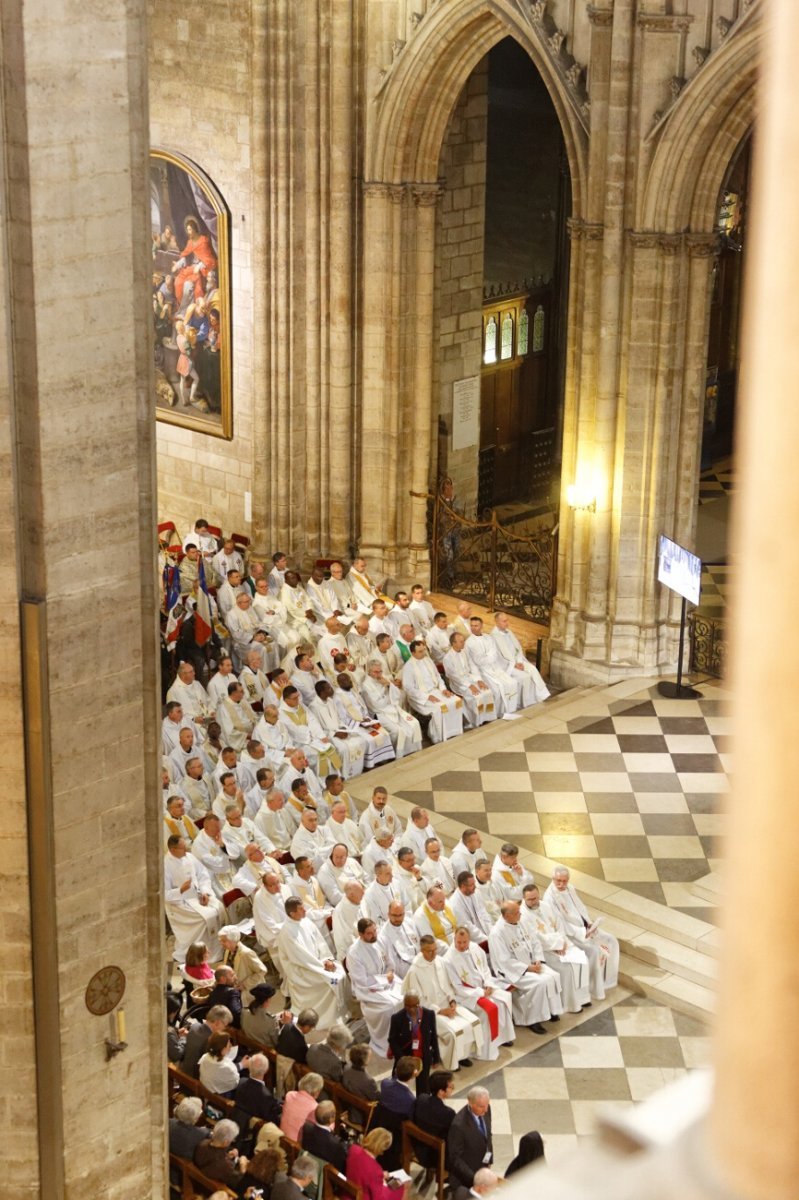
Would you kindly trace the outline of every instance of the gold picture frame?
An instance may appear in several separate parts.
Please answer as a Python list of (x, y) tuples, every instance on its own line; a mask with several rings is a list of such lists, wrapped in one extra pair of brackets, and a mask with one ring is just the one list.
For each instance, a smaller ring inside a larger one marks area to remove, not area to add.
[(155, 392), (153, 400), (157, 420), (229, 440), (233, 436), (230, 235), (230, 212), (221, 194), (209, 177), (184, 154), (153, 148), (150, 155), (150, 196), (153, 264), (152, 277), (153, 348), (155, 363)]

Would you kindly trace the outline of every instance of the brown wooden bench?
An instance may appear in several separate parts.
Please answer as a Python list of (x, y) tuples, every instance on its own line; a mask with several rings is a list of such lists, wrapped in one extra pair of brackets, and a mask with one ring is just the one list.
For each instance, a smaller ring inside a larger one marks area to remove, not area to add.
[(217, 1192), (234, 1198), (236, 1194), (225, 1185), (208, 1177), (191, 1162), (174, 1154), (170, 1154), (169, 1158), (170, 1166), (179, 1172), (180, 1178), (181, 1200), (194, 1200), (198, 1194), (197, 1186), (202, 1189), (201, 1195), (210, 1196)]
[(342, 1084), (325, 1079), (325, 1089), (335, 1105), (338, 1119), (362, 1137), (369, 1131), (371, 1121), (377, 1105), (377, 1101), (370, 1101), (347, 1090)]
[(197, 1096), (205, 1103), (209, 1103), (223, 1112), (224, 1116), (232, 1119), (232, 1115), (235, 1109), (234, 1101), (211, 1091), (198, 1080), (185, 1073), (174, 1063), (169, 1063), (168, 1071), (170, 1103), (173, 1108), (180, 1094)]
[(323, 1183), (322, 1200), (341, 1200), (345, 1198), (349, 1200), (361, 1200), (362, 1194), (362, 1188), (341, 1175), (330, 1163), (325, 1163), (323, 1170)]
[(443, 1200), (445, 1184), (447, 1179), (446, 1156), (446, 1141), (426, 1131), (411, 1121), (404, 1121), (402, 1127), (402, 1169), (409, 1173), (412, 1161), (419, 1162), (414, 1143), (420, 1143), (432, 1150), (435, 1157), (435, 1165), (431, 1168), (434, 1172), (437, 1184), (437, 1200)]

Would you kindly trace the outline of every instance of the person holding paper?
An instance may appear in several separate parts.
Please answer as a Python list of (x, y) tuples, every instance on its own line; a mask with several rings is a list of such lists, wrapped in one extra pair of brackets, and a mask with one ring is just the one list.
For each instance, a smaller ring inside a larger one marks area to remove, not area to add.
[(512, 1044), (515, 1037), (512, 1015), (512, 995), (490, 972), (486, 955), (479, 945), (472, 944), (468, 929), (461, 925), (456, 931), (453, 946), (446, 952), (441, 961), (447, 970), (456, 1002), (475, 1013), (481, 1022), (477, 1037), (478, 1049), (476, 1057), (486, 1060), (495, 1060), (498, 1056), (500, 1046)]
[(541, 904), (539, 890), (533, 882), (523, 887), (523, 900), (521, 908), (521, 922), (536, 933), (544, 950), (544, 962), (559, 974), (564, 1007), (568, 1012), (577, 1013), (590, 1004), (590, 993), (588, 959), (584, 951), (570, 943), (564, 922), (560, 914), (549, 906)]
[(612, 934), (598, 929), (601, 918), (592, 921), (587, 910), (569, 881), (570, 873), (567, 868), (559, 866), (554, 869), (552, 879), (544, 896), (544, 903), (561, 916), (571, 942), (583, 950), (588, 957), (591, 995), (593, 999), (604, 1000), (606, 989), (617, 986), (619, 963), (619, 942)]

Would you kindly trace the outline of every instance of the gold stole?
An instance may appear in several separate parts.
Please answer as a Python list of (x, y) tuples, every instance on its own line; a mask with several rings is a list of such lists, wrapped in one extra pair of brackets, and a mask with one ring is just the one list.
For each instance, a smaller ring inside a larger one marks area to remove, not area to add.
[[(438, 913), (432, 910), (425, 903), (424, 910), (436, 940), (447, 941), (447, 936), (442, 922)], [(445, 905), (443, 912), (450, 923), (453, 931), (457, 928), (457, 922), (455, 917), (448, 905)]]
[(168, 816), (164, 818), (171, 833), (176, 836), (185, 837), (188, 832), (189, 839), (193, 841), (199, 831), (189, 816), (184, 816), (183, 820), (185, 823), (185, 830), (181, 828), (179, 823), (172, 818)]
[(247, 733), (250, 727), (249, 722), (247, 721), (238, 705), (228, 699), (225, 703), (228, 713), (232, 713), (234, 726), (238, 730)]
[(307, 714), (304, 708), (300, 706), (295, 710), (286, 705), (284, 711), (291, 721), (296, 725), (307, 726)]
[(512, 872), (508, 871), (501, 871), (500, 873), (502, 877), (508, 884), (512, 886), (516, 885), (516, 880)]

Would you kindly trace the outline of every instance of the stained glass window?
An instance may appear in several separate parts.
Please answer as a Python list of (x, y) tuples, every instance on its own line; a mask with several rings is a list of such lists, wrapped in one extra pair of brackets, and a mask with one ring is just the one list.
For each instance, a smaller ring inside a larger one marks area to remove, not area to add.
[(491, 316), (488, 320), (485, 327), (484, 359), (484, 363), (488, 364), (497, 362), (497, 323), (495, 317)]
[(533, 339), (532, 348), (534, 354), (543, 351), (544, 347), (545, 327), (545, 314), (543, 306), (539, 304), (536, 309), (533, 320)]
[(526, 355), (528, 351), (529, 333), (529, 316), (526, 308), (521, 311), (519, 319), (518, 329), (517, 350), (517, 355), (522, 356)]
[(506, 360), (513, 357), (513, 318), (509, 312), (502, 318), (501, 331), (501, 359)]

